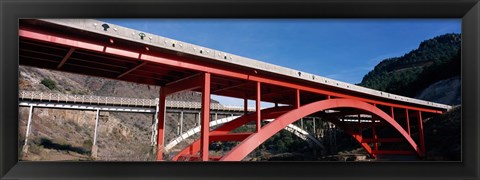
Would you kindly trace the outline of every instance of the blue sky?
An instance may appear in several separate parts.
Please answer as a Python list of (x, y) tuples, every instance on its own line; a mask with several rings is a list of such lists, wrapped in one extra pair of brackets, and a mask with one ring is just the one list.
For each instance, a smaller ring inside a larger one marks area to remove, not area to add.
[(401, 56), (417, 48), (421, 41), (447, 33), (461, 33), (461, 19), (159, 19), (99, 19), (107, 22), (174, 39), (270, 63), (354, 84), (359, 83), (364, 75), (373, 69), (375, 65), (385, 58)]

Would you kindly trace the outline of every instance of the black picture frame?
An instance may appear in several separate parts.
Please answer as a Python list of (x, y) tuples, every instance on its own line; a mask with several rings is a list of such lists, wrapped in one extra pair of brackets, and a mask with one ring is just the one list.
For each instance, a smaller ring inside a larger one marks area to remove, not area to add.
[[(171, 179), (323, 179), (472, 179), (479, 179), (479, 111), (479, 103), (480, 17), (480, 4), (478, 0), (319, 0), (286, 1), (274, 0), (215, 1), (211, 0), (193, 1), (178, 0), (174, 1), (130, 1), (62, 0), (41, 0), (37, 1), (25, 0), (14, 1), (2, 0), (0, 6), (1, 32), (0, 89), (0, 179), (7, 179), (83, 179), (88, 178), (135, 179), (160, 178)], [(348, 162), (234, 162), (64, 162), (18, 162), (18, 131), (18, 18), (162, 18), (177, 18), (462, 18), (462, 162), (376, 162), (370, 163)]]

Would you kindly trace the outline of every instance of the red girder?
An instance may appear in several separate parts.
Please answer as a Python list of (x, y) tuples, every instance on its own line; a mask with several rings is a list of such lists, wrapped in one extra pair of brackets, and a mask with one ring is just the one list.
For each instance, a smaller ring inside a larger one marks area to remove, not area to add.
[(202, 111), (201, 120), (201, 158), (204, 162), (209, 160), (208, 155), (209, 157), (209, 148), (210, 120), (210, 80), (211, 78), (210, 73), (205, 73), (202, 77), (202, 81), (201, 81), (203, 85), (202, 90), (202, 104), (201, 113)]
[(83, 49), (118, 56), (150, 62), (157, 64), (170, 66), (185, 69), (218, 75), (225, 76), (236, 79), (241, 79), (289, 88), (324, 95), (328, 97), (333, 96), (337, 98), (344, 98), (353, 99), (374, 104), (398, 108), (401, 108), (425, 112), (442, 114), (442, 110), (436, 110), (415, 106), (411, 106), (393, 103), (350, 95), (333, 91), (322, 89), (316, 87), (289, 82), (279, 80), (259, 74), (246, 73), (234, 68), (220, 67), (216, 65), (205, 63), (200, 61), (190, 62), (184, 57), (168, 55), (149, 55), (151, 54), (156, 54), (150, 51), (142, 52), (134, 52), (127, 50), (114, 48), (104, 44), (97, 44), (89, 42), (85, 42), (57, 36), (49, 34), (39, 33), (29, 30), (19, 29), (19, 36), (22, 37), (38, 41), (51, 43), (73, 48)]
[(161, 89), (159, 96), (159, 100), (157, 116), (158, 122), (157, 127), (158, 131), (157, 140), (157, 160), (163, 160), (164, 134), (165, 121), (166, 111), (166, 95), (164, 91), (162, 90)]
[[(284, 114), (263, 127), (260, 132), (253, 134), (243, 141), (224, 156), (221, 160), (224, 161), (239, 161), (241, 160), (262, 143), (282, 129), (301, 118), (316, 112), (332, 108), (342, 108), (340, 107), (355, 108), (365, 110), (374, 114), (380, 117), (396, 129), (417, 153), (420, 157), (424, 154), (414, 141), (402, 127), (393, 119), (387, 114), (373, 105), (353, 99), (331, 99), (329, 100), (324, 100), (308, 104)], [(371, 148), (366, 143), (362, 143), (362, 145), (367, 151), (372, 152)], [(356, 140), (361, 139), (361, 136), (355, 136)]]

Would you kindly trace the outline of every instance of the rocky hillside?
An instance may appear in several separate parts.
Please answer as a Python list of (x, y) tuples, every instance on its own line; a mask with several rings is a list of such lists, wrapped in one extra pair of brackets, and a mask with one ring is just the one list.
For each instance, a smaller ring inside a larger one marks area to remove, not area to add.
[[(359, 85), (379, 90), (410, 97), (418, 96), (422, 91), (430, 85), (443, 80), (457, 76), (460, 76), (461, 60), (460, 48), (461, 42), (460, 34), (445, 34), (425, 41), (420, 44), (418, 48), (400, 57), (395, 57), (386, 59), (380, 62), (373, 70), (366, 74)], [(453, 91), (457, 89), (451, 88), (444, 90)], [(449, 101), (447, 104), (451, 104)]]
[(456, 76), (447, 79), (441, 80), (430, 85), (419, 93), (415, 98), (431, 101), (444, 104), (457, 105), (461, 103), (461, 78), (460, 76)]

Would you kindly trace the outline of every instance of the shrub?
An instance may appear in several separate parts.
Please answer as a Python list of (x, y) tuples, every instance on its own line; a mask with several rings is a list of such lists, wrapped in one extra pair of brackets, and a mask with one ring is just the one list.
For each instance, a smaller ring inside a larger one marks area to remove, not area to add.
[(54, 81), (50, 79), (46, 78), (42, 80), (41, 83), (42, 84), (51, 90), (55, 89), (56, 88), (56, 84), (55, 81)]
[(93, 141), (89, 139), (85, 140), (84, 139), (83, 146), (83, 147), (87, 147), (86, 148), (94, 146), (93, 145)]

